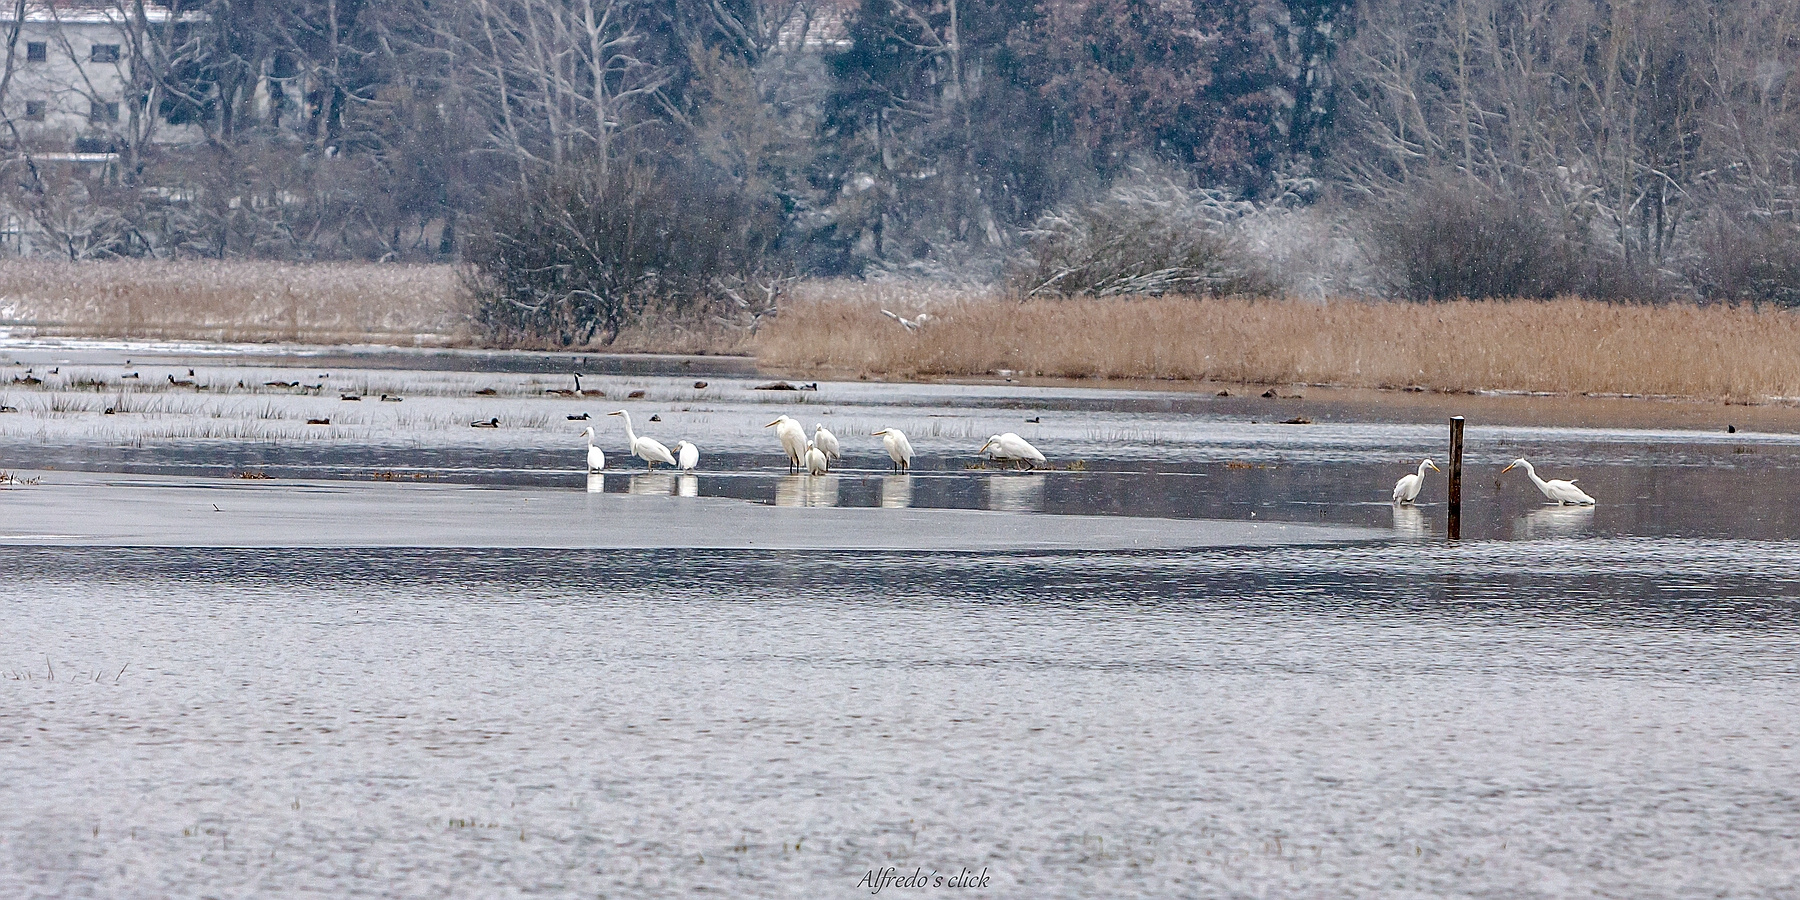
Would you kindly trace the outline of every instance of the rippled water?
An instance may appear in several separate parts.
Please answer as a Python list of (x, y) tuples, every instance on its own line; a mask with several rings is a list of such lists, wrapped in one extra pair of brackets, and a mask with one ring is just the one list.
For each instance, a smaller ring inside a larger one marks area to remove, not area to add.
[[(1058, 389), (825, 385), (811, 398), (752, 395), (747, 379), (620, 375), (667, 437), (707, 433), (705, 471), (689, 478), (608, 471), (599, 490), (734, 496), (755, 503), (964, 506), (1020, 511), (1343, 521), (1392, 527), (1401, 541), (1348, 546), (1181, 553), (950, 554), (648, 551), (173, 550), (0, 547), (0, 896), (869, 896), (869, 872), (988, 873), (985, 889), (884, 887), (882, 896), (1787, 897), (1800, 893), (1800, 545), (1793, 541), (1797, 441), (1786, 433), (1472, 424), (1465, 542), (1442, 542), (1441, 480), (1421, 510), (1393, 510), (1385, 492), (1420, 454), (1441, 454), (1441, 419), (1354, 408), (1302, 425), (1271, 425), (1254, 401)], [(584, 400), (467, 396), (492, 374), (451, 372), (459, 387), (362, 412), (359, 423), (318, 436), (276, 418), (264, 440), (179, 438), (205, 411), (113, 416), (43, 406), (0, 420), (0, 467), (137, 468), (206, 477), (257, 465), (272, 473), (361, 478), (385, 466), (438, 478), (589, 489), (564, 412)], [(760, 423), (797, 406), (852, 433), (901, 422), (922, 452), (915, 475), (885, 475), (872, 444), (857, 444), (845, 473), (817, 480), (781, 474)], [(1004, 474), (964, 468), (985, 433), (1006, 428), (1039, 442), (1059, 471)], [(1523, 453), (1602, 498), (1593, 511), (1547, 507), (1503, 463)], [(220, 399), (308, 412), (348, 401), (252, 395)], [(488, 410), (538, 423), (477, 433), (465, 424)]]

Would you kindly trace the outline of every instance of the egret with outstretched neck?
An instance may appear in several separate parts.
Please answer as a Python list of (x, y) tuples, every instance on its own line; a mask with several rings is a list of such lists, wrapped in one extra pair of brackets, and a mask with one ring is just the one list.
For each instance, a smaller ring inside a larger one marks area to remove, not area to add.
[(1046, 462), (1046, 457), (1032, 445), (1015, 433), (1008, 432), (991, 436), (978, 452), (978, 455), (992, 450), (992, 458), (999, 460), (1016, 460), (1023, 466), (1035, 468), (1035, 466)]
[(892, 461), (894, 470), (904, 472), (910, 470), (910, 461), (914, 454), (911, 446), (905, 435), (898, 429), (888, 428), (872, 433), (872, 436), (882, 436), (884, 448)]
[(1502, 470), (1502, 474), (1516, 467), (1524, 468), (1529, 478), (1546, 498), (1563, 505), (1575, 505), (1588, 506), (1595, 505), (1596, 501), (1576, 486), (1575, 479), (1565, 480), (1556, 479), (1546, 480), (1539, 477), (1531, 463), (1520, 457)]
[(790, 472), (797, 472), (803, 465), (808, 442), (803, 428), (798, 421), (784, 414), (780, 416), (774, 421), (763, 427), (776, 427), (776, 436), (787, 458)]
[(667, 447), (651, 438), (636, 436), (629, 414), (626, 410), (618, 410), (608, 414), (622, 417), (628, 440), (630, 454), (646, 461), (647, 469), (653, 469), (654, 465), (659, 462), (672, 466), (677, 464)]
[(1412, 503), (1419, 495), (1423, 487), (1425, 473), (1428, 469), (1441, 472), (1429, 458), (1422, 461), (1416, 474), (1409, 474), (1399, 479), (1394, 486), (1392, 498), (1394, 503)]
[(605, 465), (605, 457), (602, 449), (594, 445), (595, 431), (593, 427), (589, 426), (584, 430), (583, 435), (587, 440), (587, 460), (589, 472), (603, 470)]

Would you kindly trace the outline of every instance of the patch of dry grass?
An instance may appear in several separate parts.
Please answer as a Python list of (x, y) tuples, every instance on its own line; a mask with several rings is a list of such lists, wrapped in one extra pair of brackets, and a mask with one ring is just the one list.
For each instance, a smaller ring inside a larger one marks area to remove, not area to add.
[(467, 342), (468, 303), (453, 267), (355, 263), (292, 264), (254, 261), (175, 261), (129, 260), (78, 263), (32, 259), (0, 260), (0, 324), (31, 326), (40, 334), (118, 338), (327, 343), (369, 342), (414, 345), (441, 345)]
[[(1800, 312), (1729, 307), (1617, 305), (1574, 299), (1547, 301), (1465, 301), (1425, 304), (1378, 302), (1160, 298), (1011, 301), (977, 293), (950, 295), (865, 295), (859, 288), (843, 285), (784, 305), (779, 319), (764, 326), (753, 345), (761, 363), (778, 369), (828, 370), (887, 377), (974, 376), (1009, 370), (1033, 376), (1180, 379), (1269, 384), (1300, 383), (1386, 388), (1419, 386), (1442, 391), (1497, 390), (1657, 395), (1746, 400), (1800, 396)], [(884, 307), (906, 316), (928, 309), (934, 318), (915, 333), (879, 313)]]

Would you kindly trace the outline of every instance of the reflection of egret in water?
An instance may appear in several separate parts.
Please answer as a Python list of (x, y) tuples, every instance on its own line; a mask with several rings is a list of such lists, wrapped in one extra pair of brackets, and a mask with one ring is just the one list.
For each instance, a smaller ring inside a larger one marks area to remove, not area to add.
[(838, 476), (789, 475), (780, 479), (776, 486), (775, 505), (786, 507), (832, 507), (837, 505), (839, 494)]
[(1514, 522), (1514, 535), (1516, 539), (1557, 538), (1580, 535), (1590, 529), (1595, 510), (1593, 506), (1559, 506), (1539, 507)]
[(880, 506), (884, 508), (908, 508), (912, 501), (912, 475), (890, 475), (882, 478), (880, 485)]
[(1428, 537), (1430, 533), (1423, 510), (1413, 505), (1393, 504), (1391, 508), (1393, 515), (1393, 526), (1397, 535), (1408, 538), (1421, 538)]
[(605, 477), (602, 473), (592, 472), (587, 476), (587, 493), (604, 493)]
[(678, 476), (676, 492), (679, 497), (698, 497), (698, 476), (689, 474)]
[(1044, 503), (1046, 475), (992, 475), (987, 478), (988, 510), (1027, 512), (1041, 511)]
[(646, 473), (631, 475), (628, 486), (628, 493), (635, 495), (666, 495), (673, 494), (675, 490), (675, 475), (663, 473)]

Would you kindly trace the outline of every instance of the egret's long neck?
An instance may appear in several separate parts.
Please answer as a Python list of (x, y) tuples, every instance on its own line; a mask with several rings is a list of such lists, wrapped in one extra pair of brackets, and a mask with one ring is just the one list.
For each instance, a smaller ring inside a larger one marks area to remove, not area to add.
[(636, 443), (636, 438), (635, 433), (628, 413), (621, 414), (628, 439), (628, 443)]
[(1421, 462), (1417, 472), (1418, 477), (1422, 480), (1425, 476), (1427, 469), (1427, 462)]
[(1545, 481), (1536, 475), (1534, 467), (1528, 462), (1524, 465), (1529, 478), (1533, 483), (1541, 489), (1543, 489), (1548, 485)]

